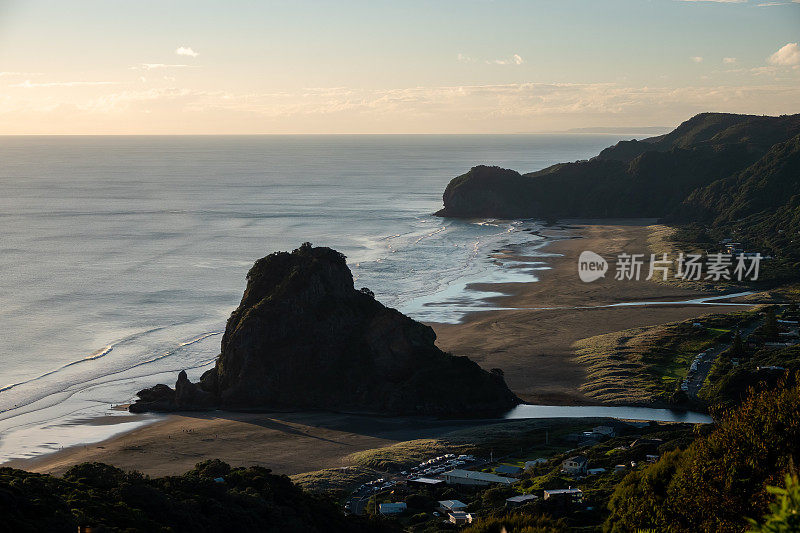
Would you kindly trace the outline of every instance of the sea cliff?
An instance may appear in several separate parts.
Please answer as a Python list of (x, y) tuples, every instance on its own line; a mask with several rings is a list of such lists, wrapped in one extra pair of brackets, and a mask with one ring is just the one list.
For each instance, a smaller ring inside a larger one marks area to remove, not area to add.
[(266, 408), (321, 409), (401, 415), (429, 415), (451, 417), (497, 416), (520, 402), (506, 386), (500, 370), (485, 371), (468, 358), (451, 356), (437, 348), (433, 329), (379, 303), (368, 289), (355, 290), (351, 273), (342, 254), (330, 248), (314, 247), (307, 243), (292, 252), (277, 252), (257, 261), (247, 275), (247, 286), (239, 307), (230, 315), (215, 367), (204, 374), (199, 383), (191, 383), (182, 371), (173, 389), (164, 384), (140, 391), (131, 412), (219, 408), (254, 409)]

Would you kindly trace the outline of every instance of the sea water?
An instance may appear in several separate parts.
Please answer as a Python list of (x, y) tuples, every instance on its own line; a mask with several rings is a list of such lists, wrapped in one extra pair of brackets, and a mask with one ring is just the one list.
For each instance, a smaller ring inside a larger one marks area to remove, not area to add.
[(449, 180), (477, 164), (497, 165), (522, 171), (535, 171), (557, 162), (589, 158), (624, 135), (569, 135), (369, 136), (10, 137), (0, 139), (0, 461), (39, 454), (65, 446), (100, 440), (134, 422), (112, 425), (86, 424), (95, 418), (126, 415), (109, 407), (133, 400), (136, 391), (159, 382), (172, 383), (181, 369), (194, 379), (214, 363), (226, 319), (242, 297), (246, 273), (255, 260), (277, 250), (292, 250), (305, 241), (338, 249), (346, 255), (357, 287), (369, 287), (380, 301), (426, 322), (456, 322), (490, 294), (468, 290), (470, 282), (533, 281), (546, 263), (518, 265), (498, 257), (497, 250), (514, 250), (534, 257), (547, 255), (535, 220), (451, 220), (432, 216), (442, 205), (441, 195)]

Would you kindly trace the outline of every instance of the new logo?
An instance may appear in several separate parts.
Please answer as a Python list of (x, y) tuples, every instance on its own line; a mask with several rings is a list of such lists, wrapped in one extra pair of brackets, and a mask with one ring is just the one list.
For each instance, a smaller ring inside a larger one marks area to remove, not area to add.
[(587, 283), (592, 282), (600, 278), (604, 277), (608, 269), (608, 264), (604, 258), (597, 254), (591, 251), (584, 251), (579, 255), (578, 268), (579, 277), (582, 281)]

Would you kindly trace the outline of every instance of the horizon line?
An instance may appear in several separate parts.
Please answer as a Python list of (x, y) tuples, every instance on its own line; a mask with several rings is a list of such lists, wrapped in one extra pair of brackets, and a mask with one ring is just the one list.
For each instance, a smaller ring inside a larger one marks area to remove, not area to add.
[(647, 134), (654, 134), (654, 131), (645, 131), (645, 129), (658, 128), (668, 132), (675, 128), (675, 126), (669, 127), (652, 126), (654, 127), (624, 128), (617, 131), (586, 131), (552, 130), (521, 132), (386, 132), (337, 133), (333, 132), (329, 133), (0, 133), (0, 137), (158, 137), (193, 136), (197, 137), (226, 136), (232, 137), (241, 136), (408, 136), (412, 135), (421, 136), (428, 136), (445, 135), (452, 136), (459, 135), (466, 136), (499, 135), (513, 136), (518, 135), (543, 135), (554, 134), (577, 135)]

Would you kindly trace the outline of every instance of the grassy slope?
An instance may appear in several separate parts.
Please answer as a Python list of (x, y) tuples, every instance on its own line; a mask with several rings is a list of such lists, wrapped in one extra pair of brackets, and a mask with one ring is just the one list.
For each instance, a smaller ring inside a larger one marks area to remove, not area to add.
[[(695, 319), (649, 327), (636, 328), (588, 338), (576, 343), (576, 357), (578, 362), (587, 366), (589, 380), (580, 390), (597, 400), (614, 404), (666, 404), (670, 396), (685, 377), (693, 359), (700, 352), (712, 347), (728, 337), (732, 325), (750, 317), (748, 311), (723, 315), (708, 315)], [(701, 321), (706, 327), (699, 329), (692, 326), (695, 321)]]

